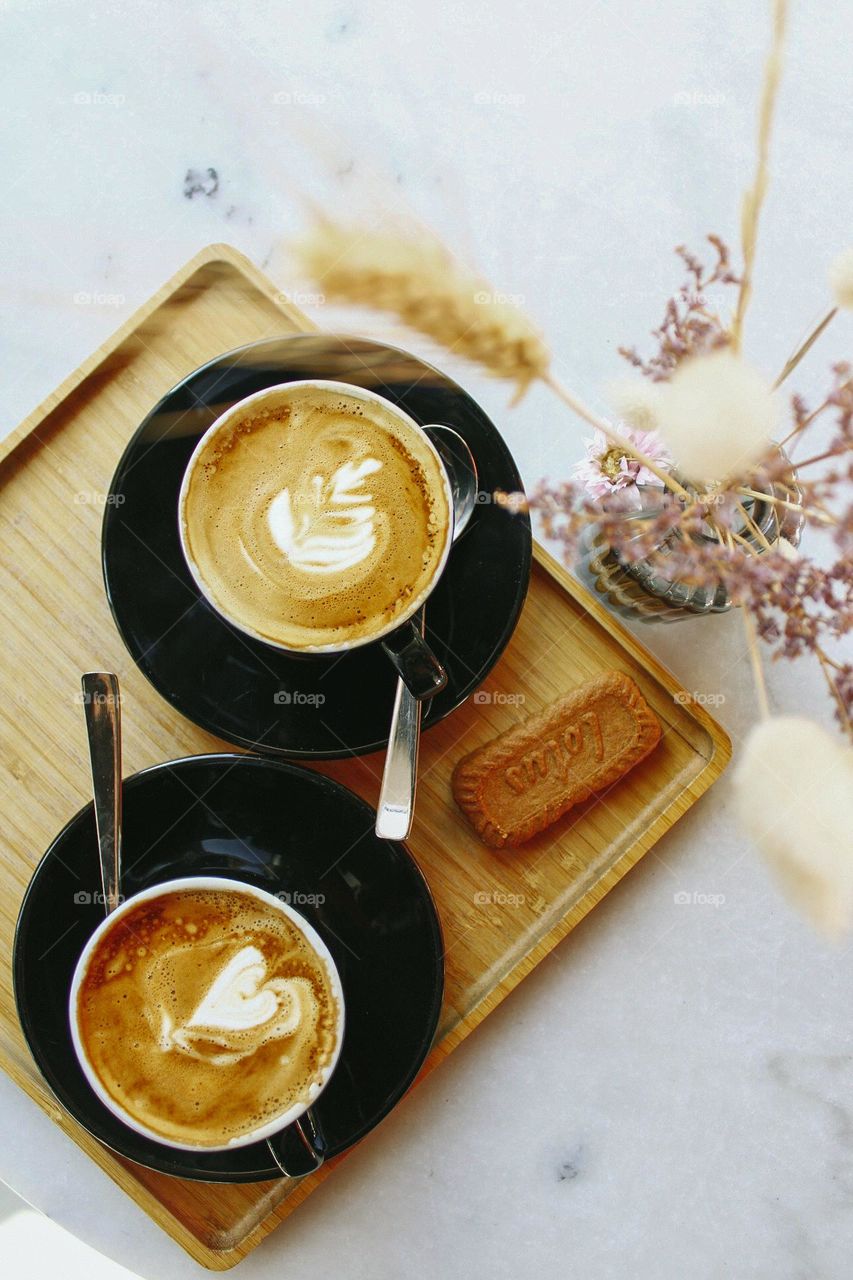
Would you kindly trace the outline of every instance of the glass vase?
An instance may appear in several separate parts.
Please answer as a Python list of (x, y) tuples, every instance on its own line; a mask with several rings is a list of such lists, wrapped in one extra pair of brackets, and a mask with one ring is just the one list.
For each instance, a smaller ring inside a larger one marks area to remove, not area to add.
[[(581, 539), (577, 570), (582, 581), (622, 616), (647, 622), (672, 622), (699, 615), (728, 612), (733, 603), (727, 590), (721, 583), (714, 587), (693, 585), (679, 578), (676, 568), (668, 575), (665, 562), (667, 554), (683, 550), (683, 536), (675, 530), (658, 547), (654, 562), (647, 558), (631, 561), (620, 556), (608, 542), (600, 526), (591, 524)], [(795, 547), (799, 544), (805, 519), (802, 510), (795, 510), (781, 502), (800, 504), (802, 495), (793, 469), (767, 486), (767, 494), (778, 502), (763, 498), (743, 498), (743, 507), (771, 547), (782, 538)], [(638, 536), (659, 511), (659, 489), (645, 485), (641, 490), (642, 508), (624, 516), (627, 527), (634, 525)], [(767, 548), (746, 521), (737, 533), (760, 554)], [(715, 535), (701, 534), (705, 541), (716, 541)]]

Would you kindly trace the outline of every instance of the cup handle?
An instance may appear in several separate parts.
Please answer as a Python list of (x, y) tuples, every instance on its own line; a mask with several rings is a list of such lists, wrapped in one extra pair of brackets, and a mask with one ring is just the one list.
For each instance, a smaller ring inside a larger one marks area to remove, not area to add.
[(327, 1149), (327, 1141), (315, 1109), (309, 1109), (302, 1117), (267, 1139), (267, 1145), (276, 1164), (285, 1177), (299, 1178), (318, 1171), (324, 1163)]
[(423, 701), (431, 698), (447, 685), (447, 674), (412, 619), (380, 641), (384, 651), (411, 694), (418, 701)]

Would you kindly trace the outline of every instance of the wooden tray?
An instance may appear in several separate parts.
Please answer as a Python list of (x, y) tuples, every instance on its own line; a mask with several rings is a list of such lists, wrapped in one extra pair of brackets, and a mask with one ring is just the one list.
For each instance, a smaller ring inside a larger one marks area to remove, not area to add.
[[(83, 720), (76, 697), (81, 670), (116, 669), (125, 691), (124, 744), (126, 773), (181, 755), (220, 750), (223, 743), (184, 720), (157, 695), (128, 658), (112, 622), (101, 583), (99, 548), (103, 495), (130, 434), (161, 395), (191, 370), (224, 350), (258, 339), (308, 329), (310, 324), (255, 267), (229, 246), (211, 246), (191, 261), (9, 437), (0, 451), (0, 512), (5, 550), (1, 589), (7, 618), (0, 709), (4, 750), (1, 778), (6, 792), (0, 897), (0, 1066), (200, 1264), (223, 1271), (238, 1262), (330, 1174), (343, 1156), (301, 1184), (272, 1183), (211, 1187), (150, 1172), (110, 1154), (59, 1108), (34, 1066), (16, 1020), (9, 957), (17, 911), (33, 868), (58, 829), (90, 797)], [(431, 1071), (575, 925), (712, 783), (731, 755), (728, 737), (702, 708), (692, 705), (673, 677), (593, 598), (538, 546), (530, 594), (514, 639), (481, 692), (424, 737), (417, 821), (410, 844), (434, 892), (446, 939), (446, 997), (436, 1043), (421, 1074)], [(511, 854), (494, 854), (478, 842), (455, 809), (448, 790), (452, 767), (462, 755), (584, 678), (614, 666), (632, 675), (665, 726), (663, 741), (651, 757), (603, 797), (576, 810), (545, 835)], [(383, 758), (375, 756), (318, 766), (375, 804)]]

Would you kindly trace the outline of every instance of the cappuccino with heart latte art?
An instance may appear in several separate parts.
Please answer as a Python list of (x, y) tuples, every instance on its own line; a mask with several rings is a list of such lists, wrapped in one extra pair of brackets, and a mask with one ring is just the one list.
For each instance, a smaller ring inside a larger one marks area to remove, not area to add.
[(294, 383), (264, 392), (227, 412), (199, 443), (187, 470), (180, 500), (181, 535), (188, 563), (205, 595), (224, 616), (258, 638), (291, 650), (335, 650), (379, 638), (412, 615), (430, 589), (444, 563), (451, 535), (452, 505), (443, 468), (427, 437), (406, 415), (381, 398), (341, 383)]
[(307, 1107), (322, 1086), (338, 1054), (341, 1017), (336, 976), (291, 915), (250, 892), (205, 887), (183, 889), (147, 897), (122, 912), (95, 943), (76, 993), (76, 1029), (85, 1058), (112, 1104), (147, 1131), (175, 1145), (220, 1148), (260, 1130), (295, 1107)]

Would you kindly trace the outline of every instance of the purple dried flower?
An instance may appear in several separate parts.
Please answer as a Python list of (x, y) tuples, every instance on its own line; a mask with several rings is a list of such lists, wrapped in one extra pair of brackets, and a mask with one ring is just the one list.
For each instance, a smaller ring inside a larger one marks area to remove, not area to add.
[[(645, 562), (654, 574), (714, 593), (722, 588), (735, 604), (751, 611), (757, 634), (776, 657), (793, 659), (809, 653), (819, 660), (833, 698), (839, 723), (850, 732), (853, 721), (853, 665), (836, 662), (823, 647), (848, 636), (853, 626), (853, 466), (853, 365), (843, 361), (832, 366), (832, 381), (825, 399), (813, 409), (800, 394), (791, 396), (791, 427), (783, 439), (798, 442), (828, 412), (836, 417), (829, 442), (810, 457), (801, 443), (795, 465), (776, 444), (750, 463), (744, 456), (736, 475), (714, 485), (698, 486), (692, 497), (660, 487), (660, 480), (600, 434), (587, 443), (587, 457), (575, 466), (571, 484), (541, 485), (530, 504), (542, 514), (546, 534), (560, 542), (566, 561), (577, 559), (581, 534), (595, 525), (598, 545), (608, 546), (622, 564)], [(655, 383), (668, 382), (684, 357), (704, 355), (730, 345), (730, 333), (709, 305), (708, 286), (738, 284), (724, 243), (711, 236), (717, 259), (710, 269), (682, 246), (677, 251), (687, 271), (687, 280), (666, 306), (663, 322), (655, 332), (659, 350), (646, 362), (632, 348), (620, 353)], [(633, 380), (619, 411), (636, 427), (623, 433), (653, 461), (672, 473), (673, 465), (659, 436), (638, 428), (658, 423), (669, 389)], [(830, 537), (839, 554), (835, 562), (820, 565), (791, 546), (778, 532), (799, 515)], [(746, 509), (759, 497), (775, 511), (777, 534), (770, 533), (770, 550), (751, 524)], [(745, 429), (755, 425), (749, 409)], [(721, 449), (724, 462), (733, 450)]]

